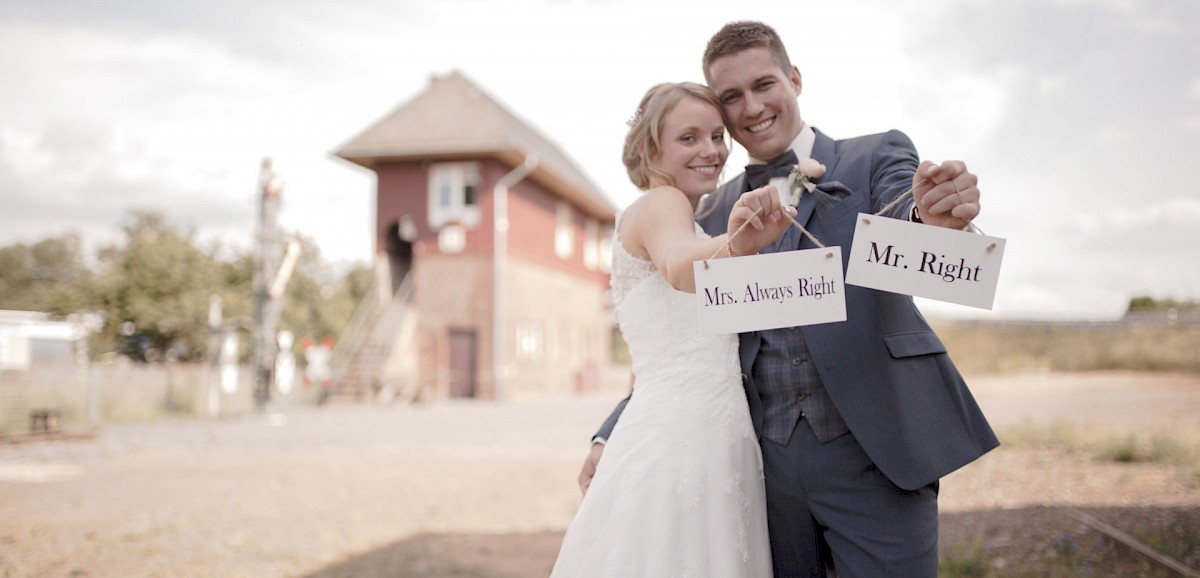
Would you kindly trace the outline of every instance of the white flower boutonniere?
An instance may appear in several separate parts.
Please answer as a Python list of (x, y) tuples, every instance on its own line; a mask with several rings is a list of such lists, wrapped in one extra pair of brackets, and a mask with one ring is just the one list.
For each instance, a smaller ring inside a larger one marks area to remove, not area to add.
[(820, 178), (825, 174), (826, 168), (824, 165), (812, 158), (803, 158), (794, 167), (788, 178), (793, 188), (793, 206), (798, 200), (803, 190), (811, 193), (817, 188), (813, 180)]

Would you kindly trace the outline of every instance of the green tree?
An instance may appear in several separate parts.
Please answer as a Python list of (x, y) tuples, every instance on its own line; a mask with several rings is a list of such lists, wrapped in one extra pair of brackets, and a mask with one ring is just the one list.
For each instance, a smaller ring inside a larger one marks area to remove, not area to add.
[(85, 266), (79, 236), (69, 234), (64, 236), (46, 238), (31, 245), (17, 244), (0, 248), (0, 309), (38, 311), (64, 316), (84, 308), (90, 305), (89, 287), (92, 281), (93, 273)]
[[(64, 316), (86, 308), (101, 312), (105, 323), (93, 340), (92, 351), (99, 353), (117, 352), (139, 360), (154, 361), (167, 357), (183, 360), (202, 360), (209, 354), (209, 307), (213, 295), (221, 299), (223, 322), (252, 329), (254, 253), (243, 251), (226, 254), (218, 244), (202, 249), (196, 245), (194, 232), (170, 224), (161, 213), (138, 211), (128, 213), (121, 226), (123, 239), (97, 252), (98, 270), (87, 269), (78, 236), (51, 237), (31, 245), (19, 244), (0, 248), (0, 308), (49, 312)], [(360, 265), (341, 275), (323, 259), (319, 248), (311, 238), (301, 237), (302, 255), (286, 291), (279, 328), (292, 331), (298, 341), (306, 337), (318, 342), (327, 337), (337, 339), (370, 285), (371, 269)], [(245, 340), (243, 354), (249, 356), (249, 340)]]
[(198, 249), (193, 242), (194, 232), (177, 230), (159, 213), (134, 211), (122, 227), (125, 237), (123, 245), (104, 248), (98, 253), (103, 269), (96, 282), (96, 298), (105, 315), (105, 324), (99, 337), (102, 351), (117, 350), (136, 359), (151, 361), (160, 359), (165, 355), (179, 359), (198, 359), (203, 356), (208, 330), (208, 310), (211, 296), (222, 294), (227, 273), (213, 256)]
[(1161, 311), (1170, 309), (1183, 310), (1194, 310), (1200, 307), (1200, 303), (1193, 299), (1185, 300), (1177, 300), (1169, 298), (1164, 300), (1159, 300), (1149, 296), (1138, 296), (1131, 299), (1127, 309), (1127, 313)]

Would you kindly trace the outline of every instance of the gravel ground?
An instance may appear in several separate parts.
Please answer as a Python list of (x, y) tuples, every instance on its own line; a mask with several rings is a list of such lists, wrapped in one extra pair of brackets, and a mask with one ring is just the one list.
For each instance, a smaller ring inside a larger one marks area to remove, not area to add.
[[(507, 403), (443, 402), (420, 406), (288, 408), (232, 420), (174, 421), (106, 427), (89, 439), (0, 444), (0, 578), (53, 577), (285, 577), (330, 578), (346, 576), (513, 577), (545, 576), (580, 498), (574, 481), (590, 435), (621, 394)], [(1041, 555), (1066, 533), (1078, 540), (1092, 539), (1070, 513), (1079, 508), (1118, 526), (1136, 519), (1189, 526), (1200, 533), (1200, 485), (1179, 468), (1158, 464), (1116, 464), (1057, 449), (1018, 447), (998, 450), (943, 480), (943, 548), (985, 547), (1000, 559), (1020, 560)], [(989, 376), (971, 379), (972, 388), (998, 430), (1025, 424), (1070, 423), (1107, 432), (1163, 431), (1187, 439), (1200, 438), (1200, 376), (1102, 373)], [(1037, 533), (1034, 543), (1021, 538)]]

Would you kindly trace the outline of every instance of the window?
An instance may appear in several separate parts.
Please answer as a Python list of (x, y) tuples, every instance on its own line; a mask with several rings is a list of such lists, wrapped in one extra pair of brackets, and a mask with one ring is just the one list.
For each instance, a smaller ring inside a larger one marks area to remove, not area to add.
[(516, 326), (517, 359), (521, 361), (537, 361), (542, 359), (544, 353), (545, 335), (544, 325), (539, 321), (520, 320)]
[(566, 259), (572, 256), (574, 247), (573, 211), (568, 203), (560, 201), (557, 206), (556, 215), (555, 240), (555, 253), (559, 258)]
[(614, 234), (612, 225), (605, 225), (602, 232), (599, 237), (598, 245), (599, 255), (599, 266), (601, 271), (607, 273), (611, 273), (612, 255), (611, 253)]
[(589, 270), (595, 270), (598, 268), (600, 255), (600, 246), (599, 225), (594, 219), (589, 218), (585, 221), (584, 234), (584, 238), (583, 255), (585, 267)]
[(478, 163), (439, 163), (431, 166), (428, 179), (429, 185), (428, 221), (431, 228), (437, 230), (449, 223), (458, 223), (471, 229), (479, 224), (480, 218), (478, 203), (480, 180)]

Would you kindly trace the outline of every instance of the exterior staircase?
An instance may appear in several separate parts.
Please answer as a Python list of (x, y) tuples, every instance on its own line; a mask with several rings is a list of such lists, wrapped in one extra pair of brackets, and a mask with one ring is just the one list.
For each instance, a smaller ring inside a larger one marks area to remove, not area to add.
[(330, 363), (333, 370), (335, 383), (327, 402), (373, 403), (377, 394), (385, 384), (384, 372), (400, 329), (408, 313), (413, 289), (412, 275), (408, 275), (390, 299), (380, 297), (376, 285), (372, 284), (359, 304), (334, 348)]

